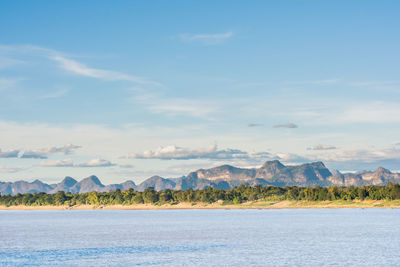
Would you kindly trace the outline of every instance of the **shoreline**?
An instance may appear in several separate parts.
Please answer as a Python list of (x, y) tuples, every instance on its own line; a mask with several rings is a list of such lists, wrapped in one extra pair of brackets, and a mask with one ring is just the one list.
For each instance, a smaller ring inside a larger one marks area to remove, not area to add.
[(100, 209), (109, 210), (172, 210), (205, 209), (345, 209), (354, 208), (358, 209), (369, 208), (384, 208), (395, 209), (400, 208), (400, 200), (382, 200), (346, 201), (342, 200), (332, 201), (291, 201), (285, 200), (283, 201), (252, 201), (239, 204), (223, 204), (222, 202), (208, 203), (181, 203), (172, 205), (170, 204), (157, 205), (147, 204), (119, 205), (86, 205), (64, 206), (53, 206), (49, 205), (43, 206), (28, 206), (20, 205), (7, 207), (3, 205), (0, 205), (0, 210), (102, 210)]

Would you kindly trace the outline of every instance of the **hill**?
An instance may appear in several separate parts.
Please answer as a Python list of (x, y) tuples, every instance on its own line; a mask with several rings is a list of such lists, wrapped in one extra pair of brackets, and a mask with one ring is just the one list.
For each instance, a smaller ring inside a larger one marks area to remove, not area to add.
[(228, 165), (224, 165), (208, 169), (200, 169), (180, 178), (169, 179), (158, 176), (153, 176), (147, 179), (138, 185), (130, 180), (120, 184), (103, 185), (97, 176), (92, 175), (78, 182), (74, 178), (66, 176), (60, 183), (50, 185), (37, 180), (33, 182), (20, 181), (14, 182), (0, 182), (0, 194), (4, 195), (9, 194), (46, 192), (44, 193), (54, 193), (61, 191), (75, 193), (82, 193), (94, 191), (101, 192), (115, 191), (116, 189), (125, 190), (132, 188), (138, 191), (144, 191), (147, 187), (152, 187), (159, 191), (167, 189), (175, 190), (200, 189), (210, 187), (224, 189), (229, 189), (244, 183), (251, 185), (295, 186), (305, 187), (312, 186), (352, 186), (375, 185), (385, 185), (390, 182), (395, 183), (400, 183), (400, 173), (391, 173), (391, 171), (381, 167), (374, 171), (366, 171), (355, 173), (349, 173), (343, 174), (336, 170), (331, 171), (321, 162), (308, 163), (294, 166), (290, 165), (286, 166), (278, 161), (266, 161), (260, 168), (240, 168)]

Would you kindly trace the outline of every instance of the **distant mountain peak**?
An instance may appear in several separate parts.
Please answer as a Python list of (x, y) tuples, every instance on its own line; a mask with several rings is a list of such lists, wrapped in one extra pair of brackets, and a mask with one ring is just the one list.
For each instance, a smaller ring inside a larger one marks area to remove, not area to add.
[(134, 181), (130, 180), (128, 180), (120, 184), (123, 185), (131, 185), (135, 186), (136, 185)]
[(149, 179), (153, 180), (164, 179), (163, 177), (156, 175), (153, 176), (147, 179)]
[(303, 165), (308, 165), (319, 168), (326, 168), (325, 164), (321, 161), (315, 161), (317, 162), (306, 163)]
[(61, 183), (60, 184), (70, 187), (76, 184), (77, 182), (74, 178), (67, 176), (61, 181)]
[(263, 164), (261, 168), (265, 168), (272, 167), (282, 168), (286, 166), (284, 165), (278, 160), (273, 160), (271, 161), (267, 161)]
[(101, 182), (97, 176), (93, 175), (90, 176), (80, 181), (80, 183), (89, 183), (91, 182), (99, 186), (104, 186)]
[[(230, 170), (236, 167), (226, 164), (222, 165), (219, 166), (215, 167), (214, 167), (208, 170), (217, 170), (219, 171)], [(203, 171), (208, 169), (201, 169)]]
[(382, 167), (378, 167), (375, 171), (374, 173), (381, 174), (392, 174), (392, 173), (391, 171), (387, 169)]

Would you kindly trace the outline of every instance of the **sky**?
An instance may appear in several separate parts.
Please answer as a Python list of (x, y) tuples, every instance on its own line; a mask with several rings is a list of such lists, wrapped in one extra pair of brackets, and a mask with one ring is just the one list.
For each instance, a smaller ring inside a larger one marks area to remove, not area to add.
[(67, 175), (79, 180), (93, 174), (106, 184), (117, 183), (130, 179), (138, 183), (151, 176), (179, 177), (197, 169), (229, 164), (240, 167), (256, 167), (268, 160), (279, 160), (285, 164), (297, 164), (322, 160), (328, 168), (342, 171), (373, 170), (380, 166), (396, 171), (400, 169), (400, 29), (400, 1), (85, 1), (20, 1), (2, 0), (0, 6), (0, 181), (39, 180), (50, 183), (59, 181)]

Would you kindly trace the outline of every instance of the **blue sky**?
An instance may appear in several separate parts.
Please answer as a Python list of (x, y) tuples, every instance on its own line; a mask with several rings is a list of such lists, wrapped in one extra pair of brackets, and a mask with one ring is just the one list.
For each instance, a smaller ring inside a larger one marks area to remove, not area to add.
[(321, 160), (330, 168), (348, 171), (386, 167), (392, 170), (400, 170), (400, 70), (399, 1), (394, 1), (170, 1), (0, 1), (0, 180), (7, 181), (40, 179), (49, 182), (57, 181), (67, 175), (80, 179), (95, 173), (106, 183), (120, 182), (129, 179), (139, 182), (152, 175), (171, 177), (185, 175), (192, 170), (211, 167), (226, 163), (244, 167), (258, 166), (267, 160), (278, 159), (287, 164), (293, 164)]

